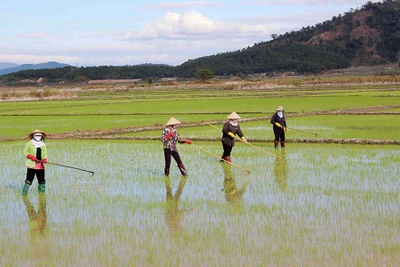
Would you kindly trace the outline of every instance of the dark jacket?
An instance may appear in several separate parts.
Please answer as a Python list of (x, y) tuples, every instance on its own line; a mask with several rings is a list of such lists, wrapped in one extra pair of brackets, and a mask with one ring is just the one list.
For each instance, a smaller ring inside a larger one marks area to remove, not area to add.
[(278, 113), (274, 113), (273, 116), (272, 116), (270, 121), (274, 128), (281, 128), (275, 125), (276, 122), (280, 123), (283, 127), (287, 127), (285, 116), (284, 112), (283, 115), (283, 117), (281, 118), (276, 114)]
[(238, 126), (233, 126), (229, 123), (229, 119), (228, 121), (224, 123), (222, 130), (222, 143), (233, 147), (234, 145), (234, 138), (228, 135), (228, 132), (232, 132), (234, 134), (239, 136), (240, 138), (244, 136), (240, 128), (239, 123)]

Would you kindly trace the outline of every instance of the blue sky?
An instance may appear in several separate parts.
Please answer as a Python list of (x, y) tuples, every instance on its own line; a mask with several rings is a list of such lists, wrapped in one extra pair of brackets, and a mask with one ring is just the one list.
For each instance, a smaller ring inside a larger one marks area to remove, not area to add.
[(13, 62), (19, 64), (31, 63), (35, 64), (50, 61), (56, 61), (76, 66), (125, 65), (133, 65), (145, 63), (160, 63), (172, 65), (178, 65), (190, 59), (241, 49), (262, 41), (269, 41), (272, 34), (281, 34), (319, 23), (350, 10), (362, 7), (368, 1), (360, 0), (273, 0), (226, 1), (222, 0), (205, 1), (111, 0), (0, 0), (0, 62)]

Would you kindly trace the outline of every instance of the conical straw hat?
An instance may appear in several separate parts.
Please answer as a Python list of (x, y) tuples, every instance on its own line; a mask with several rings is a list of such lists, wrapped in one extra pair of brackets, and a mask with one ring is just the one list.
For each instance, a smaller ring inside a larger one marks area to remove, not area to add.
[(284, 110), (283, 106), (278, 106), (277, 110), (282, 110), (283, 111)]
[(177, 125), (177, 124), (181, 124), (182, 123), (173, 117), (171, 117), (166, 124), (166, 126)]
[(47, 136), (46, 133), (45, 133), (42, 131), (38, 129), (37, 129), (33, 131), (27, 136), (31, 139), (33, 138), (31, 137), (35, 134), (39, 133), (43, 135), (43, 137), (46, 137)]
[(226, 118), (231, 119), (237, 119), (242, 118), (235, 112), (233, 112)]

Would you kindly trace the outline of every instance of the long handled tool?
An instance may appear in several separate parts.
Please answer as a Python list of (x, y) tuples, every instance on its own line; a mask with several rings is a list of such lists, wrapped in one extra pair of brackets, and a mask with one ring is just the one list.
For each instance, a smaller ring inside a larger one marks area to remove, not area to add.
[[(252, 147), (264, 152), (273, 156), (282, 160), (285, 160), (286, 162), (286, 159), (282, 157), (280, 157), (268, 151), (263, 149), (244, 141), (239, 138), (235, 137), (235, 140), (238, 140), (245, 144), (246, 144)], [(218, 128), (211, 124), (207, 123), (209, 125), (219, 130)]]
[(299, 132), (307, 134), (311, 134), (317, 136), (317, 133), (315, 133), (304, 131), (299, 130), (287, 127), (288, 129)]
[(92, 177), (94, 174), (94, 173), (95, 172), (86, 170), (79, 168), (75, 167), (61, 164), (48, 162), (46, 163), (49, 164), (57, 166), (69, 168), (78, 170), (90, 173), (92, 173)]
[(238, 168), (247, 173), (249, 173), (251, 172), (231, 162), (227, 161), (216, 155), (204, 149), (203, 148), (192, 143), (191, 145), (197, 148), (202, 151), (207, 153), (214, 157), (216, 157), (218, 159), (222, 160), (227, 163), (237, 168)]
[(279, 159), (287, 161), (286, 160), (286, 159), (282, 157), (276, 155), (263, 149), (244, 141), (238, 138), (235, 139), (239, 140), (243, 143), (249, 145), (254, 148), (267, 153)]

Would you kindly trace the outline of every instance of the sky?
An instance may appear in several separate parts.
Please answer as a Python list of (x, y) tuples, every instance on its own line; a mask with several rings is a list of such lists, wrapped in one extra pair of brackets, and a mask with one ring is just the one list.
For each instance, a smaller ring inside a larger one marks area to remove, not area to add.
[(148, 63), (166, 64), (174, 66), (179, 65), (190, 59), (243, 49), (256, 43), (270, 41), (272, 34), (283, 34), (332, 19), (333, 16), (343, 15), (353, 9), (361, 8), (368, 0), (232, 0), (195, 1), (121, 0), (0, 0), (0, 62), (11, 62), (19, 64), (36, 64), (51, 61), (55, 61), (79, 67), (94, 66), (109, 66), (134, 65)]

